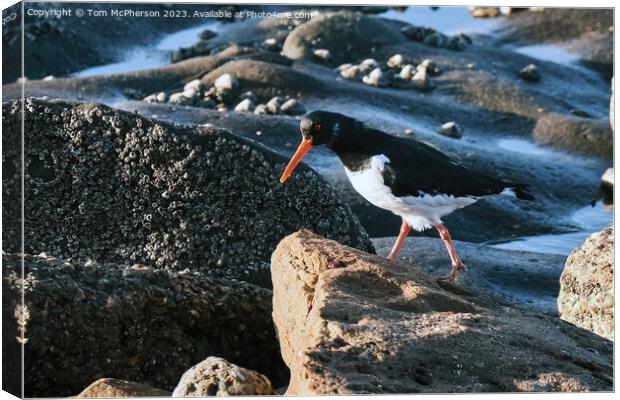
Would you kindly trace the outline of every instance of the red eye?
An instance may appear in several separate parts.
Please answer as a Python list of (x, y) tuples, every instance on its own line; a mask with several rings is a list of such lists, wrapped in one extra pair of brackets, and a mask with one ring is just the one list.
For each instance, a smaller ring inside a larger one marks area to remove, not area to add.
[(321, 129), (321, 124), (319, 123), (317, 123), (312, 126), (312, 130), (314, 133), (318, 133)]

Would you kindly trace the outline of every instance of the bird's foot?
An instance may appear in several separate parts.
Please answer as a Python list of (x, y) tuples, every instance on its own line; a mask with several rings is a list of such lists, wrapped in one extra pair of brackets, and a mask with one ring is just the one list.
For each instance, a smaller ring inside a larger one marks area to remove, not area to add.
[(441, 278), (439, 278), (439, 281), (446, 283), (450, 283), (454, 281), (461, 271), (467, 271), (467, 267), (466, 266), (463, 262), (459, 261), (458, 263), (452, 265), (452, 268), (450, 272), (445, 276)]

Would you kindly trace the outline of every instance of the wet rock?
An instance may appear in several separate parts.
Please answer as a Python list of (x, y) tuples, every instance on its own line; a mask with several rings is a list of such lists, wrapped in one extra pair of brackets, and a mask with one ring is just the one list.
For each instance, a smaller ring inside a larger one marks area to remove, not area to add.
[(462, 133), (460, 128), (459, 127), (455, 122), (452, 121), (442, 124), (438, 132), (443, 135), (449, 137), (453, 138), (458, 139), (462, 137)]
[(265, 39), (264, 44), (265, 48), (269, 51), (277, 52), (281, 50), (281, 45), (276, 38), (269, 38)]
[(46, 81), (50, 81), (56, 79), (53, 75), (49, 75), (45, 77), (41, 80)]
[(414, 74), (414, 69), (413, 65), (409, 64), (406, 64), (401, 70), (399, 74), (399, 77), (404, 80), (411, 80)]
[(560, 317), (564, 320), (614, 341), (614, 228), (611, 226), (590, 236), (581, 247), (575, 250), (568, 258), (560, 281), (561, 287), (558, 299), (558, 306)]
[(540, 81), (541, 77), (535, 64), (529, 64), (522, 69), (520, 70), (519, 75), (522, 79), (528, 81), (532, 82), (536, 82)]
[(566, 115), (557, 113), (548, 113), (538, 119), (533, 131), (532, 136), (537, 143), (544, 144), (548, 144), (561, 149), (588, 155), (596, 156), (608, 159), (612, 157), (613, 149), (613, 132), (609, 125), (609, 121), (605, 119), (582, 118), (570, 115)]
[(243, 396), (264, 395), (273, 395), (274, 393), (271, 383), (265, 376), (255, 371), (243, 368), (231, 363), (220, 357), (208, 357), (207, 359), (194, 366), (184, 373), (172, 394), (173, 397), (181, 397), (196, 396), (200, 397), (215, 396), (232, 396), (239, 395)]
[(313, 59), (314, 43), (317, 37), (321, 38), (321, 47), (329, 51), (333, 62), (337, 65), (355, 59), (368, 56), (371, 52), (373, 47), (396, 44), (405, 40), (399, 33), (399, 29), (403, 26), (401, 22), (366, 16), (360, 13), (348, 11), (341, 11), (332, 13), (323, 13), (296, 27), (287, 37), (283, 46), (283, 54), (292, 59)]
[(289, 99), (283, 103), (281, 107), (281, 111), (285, 114), (290, 115), (297, 115), (304, 114), (306, 111), (305, 107), (298, 100), (294, 99)]
[[(454, 283), (471, 294), (491, 297), (501, 303), (517, 308), (552, 315), (558, 315), (557, 298), (560, 287), (559, 280), (566, 260), (565, 256), (559, 255), (500, 249), (481, 244), (458, 241), (454, 241), (460, 256), (468, 267), (467, 271), (459, 275)], [(444, 244), (441, 240), (435, 237), (407, 237), (396, 262), (408, 268), (421, 269), (430, 276), (437, 278), (446, 275), (450, 269), (450, 260)], [(379, 256), (388, 257), (397, 237), (373, 238), (373, 243)], [(392, 234), (397, 234), (397, 226)]]
[(349, 63), (344, 63), (346, 64), (342, 64), (335, 68), (336, 71), (341, 72), (353, 66), (353, 64)]
[(315, 49), (313, 53), (316, 58), (323, 61), (329, 61), (331, 58), (331, 54), (329, 50), (325, 49)]
[(217, 78), (214, 82), (214, 86), (217, 90), (221, 92), (225, 92), (230, 91), (236, 88), (239, 84), (237, 79), (233, 75), (229, 74), (224, 74)]
[(201, 32), (199, 36), (201, 40), (208, 40), (213, 38), (217, 36), (217, 33), (211, 30), (207, 29), (202, 32)]
[[(118, 263), (137, 262), (170, 270), (199, 270), (211, 275), (246, 280), (268, 286), (268, 260), (278, 241), (288, 233), (307, 226), (324, 234), (366, 249), (373, 248), (357, 219), (339, 196), (315, 173), (303, 165), (285, 186), (277, 181), (290, 155), (281, 156), (223, 130), (205, 126), (186, 128), (143, 118), (131, 112), (117, 111), (106, 106), (28, 99), (26, 126), (32, 137), (25, 149), (27, 195), (31, 200), (24, 211), (30, 217), (25, 234), (26, 252), (37, 254), (42, 251), (57, 257)], [(22, 131), (18, 102), (3, 104), (3, 138), (17, 143)], [(18, 226), (19, 213), (11, 212), (3, 217), (4, 251), (19, 252), (19, 237), (12, 234)], [(16, 192), (6, 190), (2, 194), (7, 201), (17, 201)], [(5, 149), (5, 157), (16, 158), (20, 149)], [(4, 186), (10, 187), (19, 175), (4, 178)], [(213, 117), (200, 119), (201, 125), (211, 121)]]
[(453, 50), (460, 51), (464, 50), (467, 46), (471, 44), (472, 42), (471, 38), (468, 35), (461, 33), (454, 36), (449, 39), (447, 44), (446, 47)]
[[(29, 349), (25, 353), (25, 395), (29, 397), (51, 397), (75, 395), (101, 376), (114, 376), (170, 391), (188, 367), (214, 353), (268, 375), (275, 382), (286, 381), (286, 368), (281, 361), (271, 317), (271, 291), (243, 282), (210, 278), (199, 272), (158, 270), (142, 264), (124, 265), (92, 261), (80, 262), (43, 255), (24, 255), (24, 281), (20, 280), (22, 255), (4, 253), (3, 258), (3, 331), (10, 334), (3, 337), (5, 366), (21, 366), (21, 346), (16, 339), (19, 325), (13, 315), (21, 306), (21, 289), (24, 288), (24, 304), (28, 314), (24, 334)], [(95, 386), (101, 391), (112, 384), (108, 381)], [(116, 390), (139, 389), (125, 386), (113, 385)]]
[(253, 104), (252, 100), (246, 98), (240, 102), (235, 106), (234, 110), (238, 112), (253, 112), (255, 108), (254, 104)]
[(613, 383), (612, 343), (553, 317), (506, 307), (485, 296), (464, 292), (453, 286), (443, 288), (419, 268), (406, 267), (345, 247), (304, 230), (287, 237), (279, 244), (272, 257), (272, 277), (274, 284), (274, 319), (284, 359), (292, 373), (286, 395), (303, 395), (377, 393), (539, 391), (611, 390)]
[(154, 388), (150, 386), (134, 382), (111, 378), (101, 378), (91, 384), (76, 396), (78, 398), (94, 398), (103, 397), (108, 398), (125, 397), (168, 397), (172, 394), (170, 391)]
[(396, 54), (389, 58), (387, 62), (387, 66), (391, 68), (396, 68), (401, 67), (403, 66), (405, 62), (404, 57), (400, 54)]
[(385, 80), (384, 75), (381, 69), (379, 68), (375, 68), (367, 75), (362, 78), (363, 83), (373, 86), (382, 86), (386, 84)]
[(445, 35), (431, 28), (409, 25), (401, 29), (401, 33), (408, 38), (415, 41), (421, 42), (428, 46), (443, 48), (447, 48), (458, 51), (463, 50), (466, 46), (472, 42), (470, 37), (462, 33), (451, 37)]

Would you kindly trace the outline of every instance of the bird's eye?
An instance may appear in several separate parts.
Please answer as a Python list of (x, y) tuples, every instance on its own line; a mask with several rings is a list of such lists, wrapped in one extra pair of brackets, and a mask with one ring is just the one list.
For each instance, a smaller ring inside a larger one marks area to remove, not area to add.
[(315, 123), (312, 127), (313, 134), (314, 133), (318, 133), (321, 129), (321, 124), (319, 123)]

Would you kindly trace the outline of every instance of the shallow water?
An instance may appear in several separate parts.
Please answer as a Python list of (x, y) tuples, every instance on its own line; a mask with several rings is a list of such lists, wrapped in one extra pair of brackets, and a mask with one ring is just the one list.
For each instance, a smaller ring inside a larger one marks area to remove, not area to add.
[(525, 154), (533, 155), (538, 156), (548, 156), (553, 154), (553, 151), (535, 144), (530, 141), (519, 139), (500, 139), (497, 143), (499, 147), (509, 151)]
[(563, 48), (556, 45), (546, 44), (537, 44), (526, 46), (513, 48), (514, 51), (540, 60), (548, 61), (560, 64), (572, 66), (576, 66), (575, 63), (579, 60), (579, 56), (569, 52)]
[(556, 234), (550, 234), (524, 237), (513, 241), (492, 245), (492, 247), (503, 249), (528, 251), (553, 254), (568, 255), (576, 248), (580, 246), (591, 234), (601, 230), (613, 222), (613, 212), (602, 204), (602, 202), (598, 202), (594, 207), (590, 206), (583, 207), (575, 212), (571, 217), (572, 221), (580, 230), (575, 232)]
[(189, 47), (196, 43), (200, 40), (200, 33), (207, 29), (216, 30), (218, 25), (217, 23), (212, 22), (195, 27), (186, 29), (167, 35), (155, 45), (149, 46), (141, 46), (133, 48), (122, 53), (119, 57), (120, 61), (89, 68), (75, 72), (72, 76), (80, 77), (128, 72), (160, 67), (171, 63), (171, 53), (176, 50), (182, 47)]
[(409, 6), (406, 10), (402, 11), (392, 9), (379, 15), (383, 17), (403, 21), (411, 24), (429, 27), (448, 35), (459, 33), (480, 33), (478, 34), (491, 33), (499, 24), (500, 18), (481, 19), (472, 17), (467, 7), (452, 7), (446, 6), (433, 10), (429, 7), (425, 6)]

